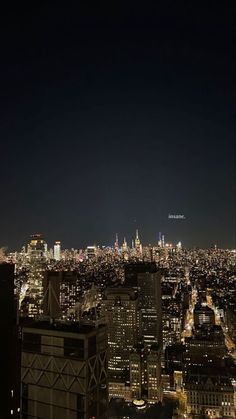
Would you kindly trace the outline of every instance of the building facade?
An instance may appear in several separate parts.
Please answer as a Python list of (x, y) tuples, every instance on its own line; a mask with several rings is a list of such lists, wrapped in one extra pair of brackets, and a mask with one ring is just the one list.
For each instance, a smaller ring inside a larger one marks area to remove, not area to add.
[(108, 410), (107, 356), (107, 331), (105, 326), (101, 325), (97, 327), (75, 323), (51, 323), (47, 321), (38, 321), (22, 329), (22, 366), (21, 370), (22, 390), (22, 418), (67, 419), (86, 419), (97, 418), (106, 419)]
[(115, 379), (126, 381), (129, 375), (129, 356), (133, 346), (137, 343), (139, 331), (138, 330), (138, 298), (137, 294), (134, 290), (120, 287), (116, 288), (110, 288), (106, 290), (102, 304), (102, 312), (107, 322), (108, 328), (109, 357), (108, 364), (109, 377)]

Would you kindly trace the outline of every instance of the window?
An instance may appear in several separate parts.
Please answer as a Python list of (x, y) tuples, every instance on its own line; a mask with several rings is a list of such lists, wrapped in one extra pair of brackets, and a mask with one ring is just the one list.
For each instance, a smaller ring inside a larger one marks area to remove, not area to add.
[(65, 338), (64, 341), (64, 354), (65, 356), (77, 358), (82, 359), (84, 358), (84, 340), (82, 339)]
[(25, 332), (23, 335), (23, 351), (32, 352), (37, 352), (37, 353), (41, 352), (41, 335), (39, 334), (33, 333), (29, 333)]

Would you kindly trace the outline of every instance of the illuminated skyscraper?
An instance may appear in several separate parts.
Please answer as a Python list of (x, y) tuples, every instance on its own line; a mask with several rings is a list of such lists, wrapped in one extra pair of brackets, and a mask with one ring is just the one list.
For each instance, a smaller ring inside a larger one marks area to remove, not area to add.
[(86, 251), (88, 260), (89, 259), (94, 259), (96, 257), (97, 251), (97, 250), (96, 246), (87, 246), (87, 250)]
[(114, 248), (118, 253), (119, 249), (119, 244), (118, 235), (116, 232), (116, 238), (114, 246)]
[(129, 355), (132, 348), (137, 342), (138, 338), (138, 299), (137, 294), (134, 290), (118, 287), (120, 288), (110, 288), (106, 290), (103, 302), (103, 313), (107, 321), (108, 327), (109, 358), (108, 365), (109, 377), (121, 380), (126, 378), (125, 372), (128, 378), (129, 372)]
[(161, 271), (157, 269), (156, 264), (151, 262), (152, 263), (140, 263), (127, 265), (125, 269), (125, 283), (127, 287), (132, 287), (138, 291), (139, 296), (140, 318), (140, 332), (145, 344), (148, 345), (157, 344), (162, 348), (162, 315), (161, 306), (162, 302), (161, 297)]
[(29, 244), (28, 245), (28, 253), (30, 257), (31, 260), (39, 259), (44, 258), (47, 250), (47, 245), (42, 235), (43, 234), (34, 234), (32, 235), (31, 236), (31, 240)]
[(136, 252), (141, 253), (142, 253), (142, 246), (140, 241), (138, 229), (136, 230), (135, 245)]
[(54, 258), (56, 261), (60, 261), (61, 257), (61, 243), (60, 241), (56, 241), (54, 245)]
[(122, 251), (125, 252), (129, 249), (128, 248), (127, 242), (125, 236), (124, 239), (122, 246)]
[(130, 383), (131, 399), (143, 399), (151, 403), (155, 403), (162, 400), (161, 375), (161, 365), (160, 354), (159, 346), (154, 345), (149, 348), (144, 346), (143, 344), (140, 344), (135, 347), (130, 355)]

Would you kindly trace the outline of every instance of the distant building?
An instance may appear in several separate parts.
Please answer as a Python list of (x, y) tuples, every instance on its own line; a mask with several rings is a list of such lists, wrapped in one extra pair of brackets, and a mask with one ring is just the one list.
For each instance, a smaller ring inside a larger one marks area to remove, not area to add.
[(206, 305), (197, 304), (194, 309), (193, 315), (194, 317), (194, 326), (196, 327), (200, 326), (204, 324), (211, 325), (215, 325), (215, 317), (214, 310), (209, 307)]
[(97, 254), (97, 250), (96, 246), (87, 246), (87, 247), (86, 251), (87, 259), (93, 259), (95, 258)]
[(20, 418), (20, 349), (17, 320), (17, 304), (14, 292), (14, 265), (5, 263), (0, 263), (0, 314), (1, 344), (0, 348), (1, 364), (1, 386), (0, 395), (1, 399), (0, 408), (1, 418)]
[(139, 236), (138, 228), (136, 231), (135, 242), (134, 240), (135, 247), (135, 251), (136, 249), (137, 254), (141, 254), (142, 252), (142, 246)]
[(42, 235), (43, 234), (32, 234), (31, 237), (30, 244), (29, 242), (27, 250), (29, 257), (30, 255), (31, 260), (40, 259), (44, 257), (47, 251), (47, 245)]
[(61, 243), (60, 241), (56, 241), (54, 245), (54, 258), (56, 261), (60, 261), (61, 259)]
[(107, 371), (107, 336), (106, 327), (101, 325), (97, 327), (75, 323), (52, 323), (45, 321), (38, 321), (22, 328), (22, 402), (23, 418), (38, 418), (49, 419), (54, 418), (63, 419), (67, 418), (74, 419), (108, 418), (108, 394)]

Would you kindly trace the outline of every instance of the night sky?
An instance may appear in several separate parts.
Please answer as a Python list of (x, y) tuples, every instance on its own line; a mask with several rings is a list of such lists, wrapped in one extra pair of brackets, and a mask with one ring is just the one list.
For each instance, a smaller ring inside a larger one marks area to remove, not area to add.
[[(213, 7), (197, 9), (198, 2), (164, 0), (150, 8), (144, 1), (139, 8), (119, 5), (118, 9), (73, 7), (66, 1), (65, 6), (33, 4), (30, 9), (12, 8), (1, 14), (1, 131), (0, 166), (1, 188), (0, 225), (0, 245), (19, 250), (31, 233), (42, 232), (50, 246), (54, 240), (61, 240), (63, 247), (81, 247), (91, 244), (112, 245), (117, 231), (121, 240), (125, 234), (129, 243), (134, 232), (138, 227), (142, 243), (157, 243), (159, 231), (163, 232), (168, 242), (182, 241), (185, 246), (208, 247), (216, 243), (221, 247), (235, 247), (235, 120), (235, 41), (234, 10), (227, 6), (228, 2), (204, 2)], [(184, 214), (185, 220), (168, 220), (168, 214)]]

